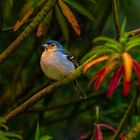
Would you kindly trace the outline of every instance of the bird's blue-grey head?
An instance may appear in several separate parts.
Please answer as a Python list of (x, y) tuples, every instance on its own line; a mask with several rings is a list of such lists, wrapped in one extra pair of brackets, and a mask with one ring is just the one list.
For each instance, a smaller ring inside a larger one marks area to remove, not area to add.
[(59, 49), (63, 49), (63, 47), (58, 41), (54, 40), (49, 40), (44, 44), (42, 45), (47, 49), (48, 49), (51, 48), (49, 49), (54, 48)]

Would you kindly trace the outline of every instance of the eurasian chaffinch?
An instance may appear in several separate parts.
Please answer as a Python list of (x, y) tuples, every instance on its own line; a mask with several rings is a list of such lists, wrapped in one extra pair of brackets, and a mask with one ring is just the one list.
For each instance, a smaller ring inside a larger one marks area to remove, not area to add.
[[(55, 80), (59, 80), (63, 78), (67, 75), (69, 74), (78, 67), (78, 65), (76, 61), (75, 61), (73, 56), (66, 50), (63, 47), (58, 41), (53, 40), (49, 40), (43, 45), (45, 48), (44, 52), (42, 53), (40, 62), (41, 68), (46, 76), (51, 79)], [(79, 85), (76, 79), (74, 81), (74, 85), (75, 89), (81, 93), (82, 93), (82, 97), (86, 98), (86, 95), (84, 91)]]

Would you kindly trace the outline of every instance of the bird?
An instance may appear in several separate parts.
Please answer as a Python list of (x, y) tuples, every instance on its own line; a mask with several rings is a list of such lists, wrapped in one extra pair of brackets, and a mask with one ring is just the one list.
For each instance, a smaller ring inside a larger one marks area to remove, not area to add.
[[(40, 61), (40, 65), (42, 70), (47, 77), (53, 80), (57, 81), (62, 79), (69, 74), (78, 67), (78, 63), (77, 62), (72, 55), (68, 51), (64, 49), (62, 44), (55, 40), (47, 40), (45, 44), (41, 45), (45, 48), (41, 56)], [(76, 79), (75, 79), (73, 84), (76, 91), (77, 92), (79, 93), (80, 92), (82, 98), (87, 98), (87, 97), (84, 90), (81, 87)]]

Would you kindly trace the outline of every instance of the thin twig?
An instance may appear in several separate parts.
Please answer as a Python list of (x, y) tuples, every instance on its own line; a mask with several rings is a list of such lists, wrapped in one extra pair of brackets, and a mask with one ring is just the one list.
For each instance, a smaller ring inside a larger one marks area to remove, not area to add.
[(57, 0), (50, 0), (48, 1), (47, 1), (45, 5), (42, 9), (33, 20), (24, 30), (16, 39), (16, 40), (12, 42), (12, 44), (0, 54), (0, 64), (2, 64), (13, 52), (20, 44), (24, 41), (37, 26), (39, 23), (44, 17), (52, 8), (55, 4), (56, 4)]
[(129, 32), (128, 31), (128, 36), (131, 37), (138, 35), (140, 35), (140, 28), (136, 28), (138, 29), (133, 30)]
[(112, 9), (114, 21), (115, 25), (116, 32), (117, 36), (116, 34), (116, 39), (118, 39), (120, 35), (120, 28), (118, 16), (117, 4), (117, 0), (113, 0), (112, 3)]
[(117, 130), (117, 133), (115, 133), (111, 140), (116, 140), (117, 137), (119, 133), (120, 133), (124, 126), (126, 122), (130, 116), (133, 109), (136, 103), (138, 97), (138, 93), (134, 93), (134, 95), (128, 107), (128, 108), (125, 113), (122, 119), (121, 120)]
[(26, 111), (28, 113), (37, 113), (46, 111), (50, 110), (59, 109), (65, 107), (66, 107), (77, 104), (82, 102), (86, 102), (94, 98), (96, 98), (104, 93), (99, 93), (101, 94), (92, 94), (88, 96), (86, 100), (83, 98), (73, 99), (75, 100), (65, 102), (57, 105), (53, 105), (45, 107), (43, 107), (33, 108)]

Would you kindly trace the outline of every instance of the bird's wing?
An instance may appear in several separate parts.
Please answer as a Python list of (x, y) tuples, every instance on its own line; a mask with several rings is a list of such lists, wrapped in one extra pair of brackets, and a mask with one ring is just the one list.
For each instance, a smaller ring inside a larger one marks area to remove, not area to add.
[(63, 49), (62, 52), (63, 50), (63, 54), (65, 54), (68, 60), (70, 60), (74, 65), (76, 69), (78, 66), (79, 66), (77, 62), (73, 56), (66, 50)]
[(68, 61), (69, 59), (72, 63), (73, 61), (73, 63), (76, 69), (78, 66), (79, 66), (77, 62), (73, 56), (69, 55), (67, 57)]

